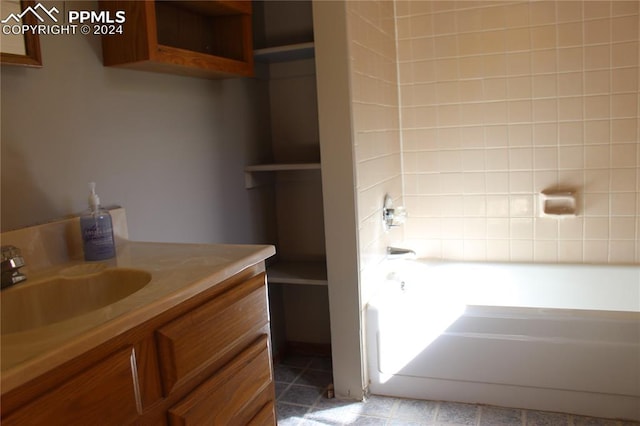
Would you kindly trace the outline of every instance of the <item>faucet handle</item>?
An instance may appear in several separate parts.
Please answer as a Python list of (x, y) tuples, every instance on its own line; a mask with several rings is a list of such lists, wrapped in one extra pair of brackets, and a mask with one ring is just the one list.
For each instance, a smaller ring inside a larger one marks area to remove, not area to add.
[(0, 257), (1, 261), (0, 265), (1, 277), (1, 283), (0, 287), (3, 289), (26, 280), (28, 278), (18, 270), (25, 265), (24, 258), (23, 258), (19, 249), (14, 246), (8, 245), (6, 246), (1, 246), (0, 251)]
[(0, 247), (1, 270), (4, 271), (16, 269), (25, 266), (24, 258), (22, 257), (20, 249), (14, 246), (10, 245), (6, 245)]
[(2, 245), (0, 249), (2, 260), (5, 260), (12, 257), (21, 255), (20, 249), (12, 245)]
[(383, 220), (382, 219), (384, 231), (387, 231), (393, 227), (399, 226), (405, 223), (407, 215), (406, 209), (402, 206), (394, 207), (393, 202), (390, 196), (386, 195), (384, 200), (382, 212)]

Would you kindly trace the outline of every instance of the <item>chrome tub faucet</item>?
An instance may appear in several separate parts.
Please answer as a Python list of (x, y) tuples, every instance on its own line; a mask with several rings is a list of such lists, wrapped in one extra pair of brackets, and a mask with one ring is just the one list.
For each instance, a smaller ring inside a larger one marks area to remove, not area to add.
[(9, 245), (1, 246), (1, 288), (6, 288), (26, 280), (27, 278), (25, 274), (18, 270), (22, 267), (26, 265), (20, 251), (17, 247)]

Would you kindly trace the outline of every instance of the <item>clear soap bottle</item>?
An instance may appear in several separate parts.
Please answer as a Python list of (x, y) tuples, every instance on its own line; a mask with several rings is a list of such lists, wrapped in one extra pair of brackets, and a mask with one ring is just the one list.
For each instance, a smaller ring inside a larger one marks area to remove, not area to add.
[(89, 205), (89, 209), (82, 214), (80, 218), (81, 233), (83, 244), (84, 257), (86, 261), (91, 261), (106, 260), (115, 257), (115, 242), (111, 216), (108, 211), (100, 206), (100, 200), (95, 190), (95, 182), (89, 183), (90, 193), (88, 200)]

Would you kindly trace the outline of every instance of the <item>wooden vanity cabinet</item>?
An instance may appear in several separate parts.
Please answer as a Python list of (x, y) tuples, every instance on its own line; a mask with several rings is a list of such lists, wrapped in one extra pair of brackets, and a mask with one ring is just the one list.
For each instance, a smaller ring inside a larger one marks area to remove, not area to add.
[(127, 332), (82, 355), (44, 375), (2, 396), (2, 425), (141, 424), (202, 425), (275, 425), (274, 392), (269, 329), (269, 319), (264, 264), (259, 264), (246, 270)]
[(99, 0), (99, 8), (113, 16), (124, 13), (124, 22), (113, 27), (123, 31), (102, 35), (103, 61), (104, 65), (209, 78), (224, 78), (254, 75), (252, 31), (252, 1), (242, 0), (157, 1), (151, 0)]
[(242, 339), (253, 340), (267, 331), (262, 329), (267, 323), (268, 311), (264, 287), (264, 275), (258, 275), (167, 324), (156, 331), (156, 341), (159, 349), (162, 381), (165, 395), (169, 395), (173, 390), (182, 386), (220, 360), (226, 361), (238, 346), (246, 346)]
[(128, 347), (114, 353), (85, 371), (62, 384), (52, 391), (45, 394), (22, 407), (10, 416), (2, 418), (2, 425), (40, 425), (55, 424), (76, 425), (93, 423), (98, 419), (107, 419), (114, 424), (129, 424), (135, 421), (138, 417), (141, 405), (134, 381), (136, 374), (132, 368), (135, 364), (135, 355), (132, 347)]
[(273, 395), (269, 370), (270, 361), (267, 338), (263, 336), (217, 373), (201, 385), (182, 401), (168, 411), (171, 425), (218, 425), (222, 426), (245, 425), (253, 418), (258, 416), (263, 407), (273, 403)]

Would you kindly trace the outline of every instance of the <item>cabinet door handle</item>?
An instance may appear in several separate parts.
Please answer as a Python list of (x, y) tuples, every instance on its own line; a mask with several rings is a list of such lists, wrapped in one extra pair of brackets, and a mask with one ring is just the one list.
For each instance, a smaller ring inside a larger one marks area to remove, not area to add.
[(137, 367), (135, 348), (132, 348), (130, 358), (133, 386), (136, 408), (139, 414), (142, 414), (143, 409), (142, 406), (142, 402), (139, 377)]

